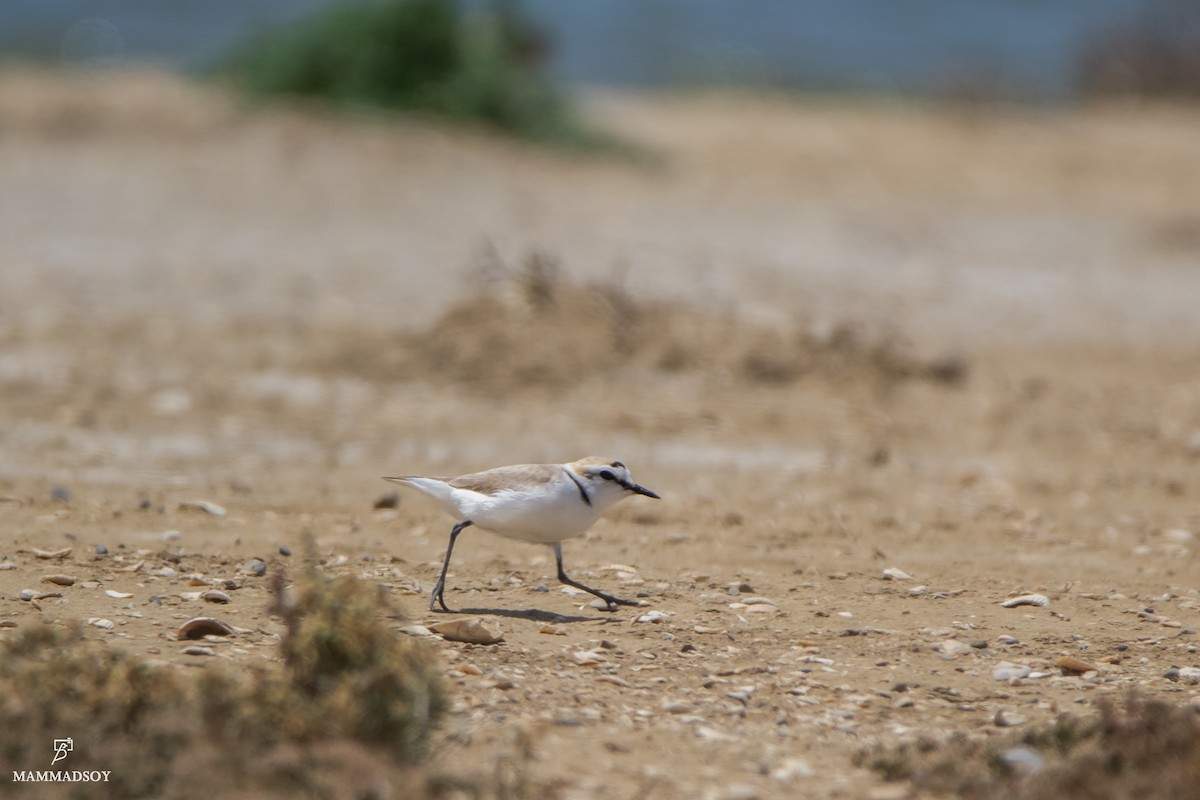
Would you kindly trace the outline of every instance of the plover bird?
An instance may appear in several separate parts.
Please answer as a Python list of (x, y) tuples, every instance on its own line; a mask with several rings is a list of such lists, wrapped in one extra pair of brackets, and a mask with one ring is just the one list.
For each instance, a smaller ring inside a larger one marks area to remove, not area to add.
[(659, 500), (659, 495), (634, 482), (627, 467), (619, 461), (596, 457), (589, 457), (567, 464), (533, 464), (506, 466), (452, 478), (417, 476), (384, 477), (389, 481), (417, 489), (437, 501), (457, 522), (452, 528), (441, 574), (431, 596), (429, 610), (436, 611), (435, 604), (450, 613), (444, 599), (445, 581), (456, 539), (465, 528), (472, 525), (511, 539), (550, 545), (554, 551), (559, 581), (587, 592), (605, 601), (611, 611), (618, 605), (634, 605), (638, 603), (617, 598), (573, 580), (564, 572), (561, 541), (584, 534), (610, 506), (634, 493)]

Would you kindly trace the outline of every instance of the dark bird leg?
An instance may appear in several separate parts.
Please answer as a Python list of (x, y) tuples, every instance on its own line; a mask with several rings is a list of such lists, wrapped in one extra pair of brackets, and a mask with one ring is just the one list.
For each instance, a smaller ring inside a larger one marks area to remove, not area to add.
[(456, 524), (452, 529), (444, 562), (440, 576), (432, 594), (429, 607), (429, 611), (436, 611), (435, 604), (440, 604), (442, 610), (449, 613), (455, 613), (445, 604), (444, 597), (445, 581), (455, 541), (462, 530), (473, 524), (469, 519)]
[(638, 602), (630, 601), (614, 597), (587, 586), (572, 579), (566, 574), (563, 567), (561, 543), (554, 543), (553, 547), (557, 565), (557, 578), (562, 583), (583, 590), (605, 601), (608, 605), (608, 610), (613, 612), (615, 605), (638, 606)]

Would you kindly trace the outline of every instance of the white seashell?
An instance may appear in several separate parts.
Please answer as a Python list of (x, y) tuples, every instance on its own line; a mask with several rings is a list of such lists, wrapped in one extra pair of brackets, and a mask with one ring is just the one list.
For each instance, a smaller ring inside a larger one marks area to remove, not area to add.
[(603, 655), (594, 651), (577, 651), (572, 655), (576, 663), (582, 666), (591, 666), (606, 662), (607, 658)]
[(669, 618), (670, 615), (665, 612), (657, 610), (653, 610), (634, 619), (637, 622), (643, 622), (658, 623)]
[(91, 618), (87, 620), (87, 624), (99, 628), (107, 630), (111, 630), (115, 627), (115, 623), (111, 620), (100, 618)]
[(132, 593), (121, 592), (109, 589), (111, 590), (106, 590), (105, 594), (110, 597), (116, 599), (127, 599), (133, 597)]
[(176, 636), (177, 640), (197, 640), (211, 635), (222, 636), (230, 636), (236, 632), (234, 628), (220, 619), (209, 617), (198, 617), (185, 622), (177, 631)]
[(1036, 594), (1030, 594), (1009, 598), (1001, 602), (1002, 607), (1009, 608), (1028, 605), (1030, 606), (1048, 607), (1050, 603), (1049, 598), (1044, 595)]
[(902, 570), (894, 567), (891, 567), (883, 570), (883, 575), (885, 579), (889, 580), (904, 581), (913, 579), (912, 576)]
[(213, 603), (226, 604), (231, 602), (230, 596), (224, 592), (215, 590), (210, 590), (200, 593), (199, 598), (207, 602)]
[(63, 558), (72, 552), (72, 547), (68, 547), (54, 551), (45, 551), (37, 548), (33, 548), (33, 552), (36, 557), (40, 559), (50, 559)]
[(223, 507), (210, 501), (200, 500), (189, 500), (179, 502), (179, 508), (185, 510), (199, 510), (216, 517), (223, 517), (227, 514), (227, 510)]

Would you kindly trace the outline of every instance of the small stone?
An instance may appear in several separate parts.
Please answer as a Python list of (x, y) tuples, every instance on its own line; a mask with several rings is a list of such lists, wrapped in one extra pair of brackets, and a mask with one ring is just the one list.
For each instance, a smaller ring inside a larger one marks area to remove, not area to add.
[(215, 590), (211, 590), (200, 593), (199, 598), (206, 602), (222, 604), (227, 604), (231, 602), (230, 596), (224, 592)]
[(95, 547), (95, 551), (97, 555), (108, 555), (108, 548), (102, 544)]
[(42, 580), (60, 586), (72, 586), (76, 581), (76, 577), (62, 574), (53, 574), (49, 575), (43, 576)]
[(408, 635), (423, 637), (432, 635), (432, 631), (428, 627), (421, 625), (414, 624), (412, 625), (407, 625), (399, 628), (399, 631)]
[(653, 610), (636, 618), (635, 621), (641, 623), (659, 623), (669, 618), (669, 614), (665, 612), (657, 610)]
[(559, 624), (544, 623), (539, 625), (538, 632), (542, 634), (553, 635), (566, 635), (567, 631), (565, 627)]
[(1080, 675), (1098, 670), (1097, 668), (1088, 663), (1076, 658), (1072, 656), (1063, 656), (1056, 660), (1055, 666), (1062, 670), (1064, 674), (1076, 675)]
[(17, 564), (13, 562), (9, 561), (0, 562), (0, 571), (4, 571), (17, 569)]
[(91, 618), (87, 620), (87, 624), (99, 628), (106, 630), (111, 630), (115, 627), (115, 623), (110, 620), (102, 618)]
[(3, 619), (5, 620), (0, 620), (0, 629), (9, 628), (14, 628), (18, 627), (18, 623), (13, 620)]
[(1200, 684), (1200, 668), (1190, 667), (1185, 667), (1179, 669), (1179, 680), (1190, 685)]
[(267, 565), (260, 559), (255, 558), (251, 561), (244, 571), (261, 578), (267, 572)]
[(1170, 667), (1162, 673), (1162, 677), (1172, 681), (1179, 681), (1181, 670), (1176, 667)]
[(195, 656), (215, 656), (215, 649), (207, 646), (193, 645), (185, 648), (181, 651), (184, 655)]
[(1027, 719), (1020, 715), (1012, 713), (1006, 712), (1002, 709), (998, 709), (993, 718), (993, 724), (998, 727), (1015, 727), (1026, 723)]
[(182, 510), (198, 510), (203, 512), (212, 516), (221, 517), (226, 516), (227, 511), (224, 507), (206, 500), (188, 500), (179, 502), (179, 508)]
[(430, 630), (441, 635), (445, 640), (474, 644), (486, 645), (497, 643), (503, 640), (503, 636), (498, 627), (491, 627), (481, 618), (458, 619), (434, 624), (429, 626)]
[(937, 647), (938, 651), (949, 656), (956, 656), (967, 652), (971, 649), (969, 645), (957, 640), (949, 639), (941, 642)]
[(1040, 754), (1028, 747), (1016, 747), (1004, 751), (1001, 755), (1001, 759), (1008, 765), (1018, 771), (1027, 775), (1035, 774), (1042, 771), (1046, 765), (1045, 759)]
[(176, 634), (177, 640), (197, 640), (209, 636), (230, 636), (236, 632), (234, 628), (220, 619), (211, 617), (198, 617), (188, 621), (179, 628)]
[(1001, 661), (993, 670), (993, 679), (1000, 681), (1009, 681), (1018, 680), (1027, 677), (1032, 673), (1032, 669), (1028, 666), (1005, 661)]
[(770, 773), (772, 779), (782, 782), (790, 782), (800, 778), (809, 778), (815, 776), (815, 771), (805, 759), (792, 757), (785, 759)]
[(1006, 608), (1010, 608), (1029, 605), (1029, 606), (1048, 607), (1050, 603), (1049, 598), (1043, 595), (1037, 594), (1029, 594), (1009, 598), (1001, 602), (1001, 605)]
[(51, 491), (51, 497), (52, 501), (65, 504), (70, 502), (71, 496), (70, 490), (62, 486), (54, 486)]
[(927, 585), (918, 585), (908, 589), (908, 594), (911, 596), (918, 596), (924, 593), (927, 589)]
[(285, 557), (290, 557), (292, 553), (289, 547), (284, 545), (280, 545), (278, 549), (279, 554)]
[(373, 508), (378, 510), (385, 509), (394, 509), (398, 507), (400, 503), (400, 495), (396, 492), (390, 492), (377, 498), (373, 504)]

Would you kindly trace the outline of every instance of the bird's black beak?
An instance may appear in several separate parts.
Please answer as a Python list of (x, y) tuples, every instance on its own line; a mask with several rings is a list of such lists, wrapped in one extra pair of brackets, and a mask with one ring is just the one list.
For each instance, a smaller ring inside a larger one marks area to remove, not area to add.
[(631, 492), (656, 499), (662, 499), (659, 495), (652, 491), (636, 483), (629, 482), (623, 484), (624, 488)]

